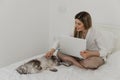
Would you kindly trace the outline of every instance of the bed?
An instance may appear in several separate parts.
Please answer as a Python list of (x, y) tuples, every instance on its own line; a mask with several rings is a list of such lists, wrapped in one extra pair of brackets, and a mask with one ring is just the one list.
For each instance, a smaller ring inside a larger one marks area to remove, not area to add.
[(115, 34), (116, 40), (115, 48), (113, 52), (113, 53), (109, 55), (107, 59), (107, 63), (100, 67), (99, 69), (95, 70), (88, 70), (80, 69), (74, 66), (66, 67), (62, 65), (55, 68), (59, 69), (58, 70), (58, 72), (52, 72), (48, 70), (46, 70), (40, 73), (35, 74), (21, 75), (18, 73), (17, 73), (15, 69), (20, 65), (30, 60), (31, 59), (33, 59), (37, 57), (40, 57), (45, 54), (43, 54), (36, 56), (32, 57), (32, 58), (21, 61), (22, 62), (15, 63), (0, 69), (0, 80), (119, 80), (120, 78), (120, 61), (119, 63), (120, 59), (120, 31), (119, 33), (120, 29), (120, 26), (110, 25), (95, 25), (99, 30), (103, 30), (113, 32), (114, 36)]

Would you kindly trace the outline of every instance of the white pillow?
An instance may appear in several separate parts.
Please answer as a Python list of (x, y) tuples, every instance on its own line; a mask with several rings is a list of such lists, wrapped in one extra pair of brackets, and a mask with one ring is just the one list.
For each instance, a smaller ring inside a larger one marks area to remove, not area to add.
[[(116, 39), (113, 33), (109, 31), (104, 31), (106, 30), (102, 31), (101, 32), (103, 36), (104, 42), (104, 46), (107, 47), (108, 51), (109, 49), (109, 53), (106, 55), (109, 56), (112, 52), (113, 54), (113, 52), (115, 48), (115, 43)], [(104, 40), (104, 38), (105, 38), (105, 39)]]
[(75, 38), (70, 36), (60, 36), (59, 42), (59, 46), (62, 53), (63, 52), (65, 54), (71, 55), (77, 57), (82, 58), (82, 56), (80, 56), (80, 51), (86, 50), (86, 40), (84, 39)]

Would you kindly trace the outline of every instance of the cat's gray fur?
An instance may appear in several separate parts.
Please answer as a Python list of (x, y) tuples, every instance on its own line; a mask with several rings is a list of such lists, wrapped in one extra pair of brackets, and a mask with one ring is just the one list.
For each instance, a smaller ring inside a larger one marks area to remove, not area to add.
[(54, 67), (59, 65), (59, 61), (57, 57), (56, 56), (52, 56), (52, 57), (48, 59), (44, 57), (46, 56), (42, 56), (41, 58), (37, 58), (26, 63), (20, 66), (16, 69), (17, 72), (21, 74), (29, 74), (38, 73), (44, 70), (49, 69), (51, 71), (57, 72), (56, 71), (58, 70), (55, 68)]
[(50, 69), (48, 70), (55, 72), (58, 70), (55, 68), (54, 67), (56, 66), (63, 65), (68, 67), (72, 65), (71, 63), (62, 62), (62, 61), (55, 56), (54, 55), (50, 58), (45, 58), (47, 57), (43, 56), (42, 57), (31, 60), (24, 64), (20, 66), (16, 69), (17, 72), (21, 74), (29, 74), (38, 73), (44, 70)]

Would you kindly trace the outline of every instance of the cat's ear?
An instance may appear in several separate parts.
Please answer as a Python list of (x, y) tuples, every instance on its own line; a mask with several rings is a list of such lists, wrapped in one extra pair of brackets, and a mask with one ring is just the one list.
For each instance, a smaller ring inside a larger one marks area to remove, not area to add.
[(53, 72), (57, 72), (58, 70), (55, 68), (50, 68), (49, 70)]

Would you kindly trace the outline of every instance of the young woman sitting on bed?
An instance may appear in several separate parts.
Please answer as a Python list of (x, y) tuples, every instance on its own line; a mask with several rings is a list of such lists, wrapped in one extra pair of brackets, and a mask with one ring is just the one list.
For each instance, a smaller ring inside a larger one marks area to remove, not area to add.
[[(86, 39), (87, 43), (86, 47), (88, 48), (84, 51), (80, 52), (80, 55), (85, 59), (82, 59), (82, 60), (76, 57), (70, 55), (66, 55), (66, 54), (59, 51), (58, 51), (57, 55), (60, 60), (64, 62), (68, 62), (71, 63), (76, 66), (81, 68), (90, 69), (96, 69), (105, 63), (107, 53), (109, 53), (110, 49), (104, 46), (104, 39), (102, 38), (102, 34), (96, 30), (95, 30), (93, 26), (92, 28), (92, 22), (90, 14), (88, 12), (82, 11), (75, 15), (75, 24), (74, 33), (74, 37), (79, 38), (81, 38)], [(45, 56), (47, 57), (45, 58), (50, 58), (53, 54), (57, 48), (57, 43), (55, 46), (51, 48), (51, 50), (47, 52)], [(108, 44), (110, 43), (105, 43)]]

